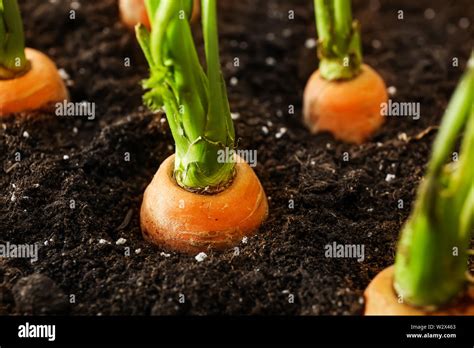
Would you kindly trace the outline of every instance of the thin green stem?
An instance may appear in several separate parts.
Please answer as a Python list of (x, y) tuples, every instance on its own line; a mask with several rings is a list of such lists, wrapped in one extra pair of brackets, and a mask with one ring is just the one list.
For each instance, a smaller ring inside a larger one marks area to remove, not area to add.
[(474, 72), (474, 52), (468, 63), (468, 69), (461, 81), (453, 96), (451, 101), (448, 106), (437, 136), (433, 146), (433, 150), (432, 159), (429, 164), (429, 171), (435, 173), (441, 169), (450, 151), (452, 151), (452, 145), (455, 143), (456, 139), (466, 120), (472, 107), (472, 95), (474, 88), (474, 80), (473, 76)]
[[(394, 286), (397, 292), (409, 303), (416, 306), (437, 307), (444, 305), (463, 292), (466, 285), (466, 277), (468, 250), (474, 222), (474, 170), (472, 164), (474, 151), (474, 56), (473, 54), (467, 70), (453, 95), (443, 118), (440, 129), (434, 144), (431, 158), (425, 179), (420, 186), (414, 209), (403, 229), (396, 257)], [(455, 148), (456, 140), (464, 128), (464, 135), (461, 145), (459, 160), (446, 165), (446, 160)]]
[(318, 53), (320, 60), (320, 70), (322, 77), (328, 80), (340, 80), (353, 78), (360, 73), (362, 61), (362, 51), (360, 39), (360, 30), (357, 22), (352, 20), (351, 4), (350, 0), (314, 0), (316, 19), (316, 24), (319, 42), (318, 49)]
[(216, 192), (226, 187), (233, 177), (235, 163), (219, 161), (219, 151), (234, 147), (234, 130), (231, 118), (225, 85), (220, 69), (217, 27), (216, 0), (202, 0), (203, 26), (207, 67), (207, 74), (203, 71), (193, 40), (189, 21), (192, 11), (193, 0), (162, 0), (158, 3), (153, 0), (147, 0), (147, 8), (151, 22), (152, 32), (150, 33), (142, 26), (137, 27), (137, 37), (150, 67), (150, 78), (144, 82), (144, 87), (147, 91), (143, 99), (152, 110), (165, 109), (176, 146), (174, 175), (179, 185), (192, 191), (200, 191)]
[(334, 29), (337, 42), (338, 41), (341, 51), (344, 50), (344, 41), (346, 41), (346, 38), (350, 37), (352, 29), (352, 16), (351, 5), (350, 1), (346, 0), (334, 0)]
[(25, 72), (29, 69), (29, 64), (25, 55), (25, 40), (22, 21), (19, 7), (16, 0), (0, 0), (0, 79), (11, 79)]
[[(212, 93), (213, 102), (209, 103), (209, 109), (207, 121), (206, 137), (216, 143), (229, 144), (233, 144), (235, 135), (233, 123), (231, 118), (225, 83), (221, 73), (220, 64), (217, 23), (216, 0), (202, 0), (202, 18), (206, 57), (207, 63), (207, 74), (209, 86), (209, 92)], [(222, 130), (227, 130), (223, 134)]]
[(331, 39), (332, 35), (331, 33), (331, 29), (333, 25), (332, 23), (332, 19), (331, 15), (332, 9), (331, 3), (326, 0), (314, 0), (314, 8), (315, 12), (316, 22), (317, 31), (321, 49), (329, 45), (324, 43), (328, 43)]

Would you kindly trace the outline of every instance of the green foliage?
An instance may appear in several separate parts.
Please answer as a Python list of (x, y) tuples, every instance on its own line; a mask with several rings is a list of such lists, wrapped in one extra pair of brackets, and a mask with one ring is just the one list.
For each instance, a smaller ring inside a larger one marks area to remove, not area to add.
[[(394, 285), (399, 295), (403, 296), (405, 301), (415, 306), (438, 307), (447, 303), (461, 293), (466, 285), (468, 250), (474, 223), (474, 140), (474, 54), (468, 64), (468, 68), (451, 99), (442, 121), (440, 129), (433, 146), (433, 150), (426, 176), (420, 187), (414, 209), (402, 232), (396, 259)], [(446, 165), (446, 160), (452, 156), (458, 137), (464, 129), (464, 135), (461, 145), (459, 159)]]
[(145, 90), (144, 101), (151, 110), (155, 111), (164, 108), (176, 146), (174, 175), (178, 183), (187, 189), (201, 191), (210, 190), (215, 191), (226, 186), (233, 178), (235, 163), (218, 163), (218, 151), (234, 147), (234, 129), (230, 113), (225, 84), (220, 70), (216, 10), (216, 0), (202, 0), (203, 28), (207, 68), (206, 73), (200, 63), (193, 39), (189, 21), (192, 11), (193, 0), (147, 0), (146, 4), (152, 27), (151, 33), (141, 25), (136, 28), (137, 37), (150, 67), (150, 77), (142, 84)]
[(360, 73), (362, 61), (362, 52), (360, 34), (360, 30), (358, 22), (352, 20), (351, 0), (314, 0), (319, 45), (318, 50), (320, 61), (319, 67), (322, 77), (328, 80), (340, 80), (353, 78)]
[(29, 64), (25, 56), (25, 43), (22, 20), (18, 4), (16, 0), (0, 0), (0, 79), (10, 79), (28, 70)]

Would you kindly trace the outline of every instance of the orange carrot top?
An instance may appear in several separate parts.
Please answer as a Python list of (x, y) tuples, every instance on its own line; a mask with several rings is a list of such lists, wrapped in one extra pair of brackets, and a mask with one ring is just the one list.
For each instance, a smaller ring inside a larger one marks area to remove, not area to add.
[(11, 114), (50, 107), (54, 103), (68, 99), (68, 92), (55, 64), (47, 56), (36, 50), (29, 48), (25, 48), (25, 40), (21, 16), (17, 0), (0, 0), (0, 117)]
[(312, 133), (329, 131), (336, 138), (343, 141), (360, 144), (369, 138), (382, 124), (384, 120), (380, 111), (381, 106), (388, 99), (385, 83), (378, 73), (367, 65), (362, 63), (362, 54), (359, 23), (352, 20), (351, 5), (350, 0), (314, 0), (318, 37), (318, 54), (320, 59), (319, 68), (309, 79), (304, 92), (304, 106), (303, 111), (305, 123)]
[(220, 70), (217, 24), (217, 0), (202, 0), (202, 18), (206, 65), (206, 72), (201, 66), (191, 32), (190, 22), (193, 0), (145, 0), (151, 24), (151, 33), (142, 25), (136, 27), (137, 36), (150, 67), (150, 78), (143, 83), (147, 91), (143, 99), (152, 110), (164, 109), (175, 143), (176, 153), (163, 163), (144, 193), (140, 214), (141, 229), (145, 238), (160, 247), (185, 252), (194, 252), (226, 249), (240, 242), (243, 237), (253, 235), (268, 214), (268, 203), (263, 188), (251, 167), (236, 155), (234, 149), (234, 128), (230, 113), (225, 84)]
[(22, 21), (18, 4), (16, 0), (0, 0), (0, 79), (10, 79), (25, 73), (29, 70), (29, 63), (25, 54), (25, 41)]

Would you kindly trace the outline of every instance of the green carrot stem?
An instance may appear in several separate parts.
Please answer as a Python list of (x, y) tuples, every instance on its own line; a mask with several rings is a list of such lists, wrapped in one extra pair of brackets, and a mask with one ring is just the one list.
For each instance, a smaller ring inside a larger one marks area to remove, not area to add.
[(320, 65), (319, 67), (322, 77), (328, 80), (338, 80), (351, 79), (357, 76), (361, 72), (362, 56), (362, 51), (360, 39), (360, 31), (358, 23), (352, 20), (351, 4), (350, 0), (314, 0), (315, 8), (316, 24), (319, 42), (318, 47), (318, 53), (320, 60)]
[(352, 16), (351, 5), (350, 0), (343, 1), (339, 0), (334, 1), (334, 27), (336, 35), (336, 40), (340, 40), (342, 45), (346, 38), (351, 35), (352, 25)]
[[(472, 230), (474, 226), (474, 169), (471, 162), (474, 157), (474, 54), (468, 64), (468, 68), (453, 95), (443, 118), (439, 132), (434, 143), (432, 155), (425, 178), (420, 186), (414, 209), (403, 229), (396, 257), (394, 283), (395, 290), (409, 304), (425, 307), (438, 307), (444, 305), (462, 293), (467, 283), (466, 278), (468, 251)], [(464, 134), (458, 161), (446, 165), (446, 160), (455, 148), (456, 140), (464, 128)]]
[[(226, 86), (220, 69), (218, 36), (217, 25), (216, 0), (202, 0), (202, 18), (207, 66), (207, 74), (209, 86), (209, 93), (211, 93), (213, 100), (209, 103), (208, 110), (207, 127), (205, 136), (213, 142), (233, 147), (235, 135), (233, 122), (230, 116), (230, 110), (227, 95)], [(224, 135), (221, 131), (225, 131)]]
[(25, 55), (25, 40), (22, 21), (19, 7), (16, 0), (0, 0), (0, 79), (11, 79), (25, 72), (29, 69), (29, 64)]
[(179, 185), (191, 191), (203, 191), (216, 192), (226, 187), (233, 178), (235, 162), (221, 160), (220, 151), (234, 148), (234, 130), (229, 108), (225, 85), (220, 69), (217, 27), (216, 0), (202, 0), (203, 27), (207, 68), (207, 74), (203, 70), (195, 47), (189, 22), (192, 11), (193, 0), (147, 0), (147, 9), (151, 22), (152, 30), (150, 34), (143, 26), (136, 27), (137, 37), (150, 67), (150, 78), (144, 82), (144, 87), (147, 91), (144, 97), (146, 104), (153, 110), (164, 108), (176, 146), (174, 176)]

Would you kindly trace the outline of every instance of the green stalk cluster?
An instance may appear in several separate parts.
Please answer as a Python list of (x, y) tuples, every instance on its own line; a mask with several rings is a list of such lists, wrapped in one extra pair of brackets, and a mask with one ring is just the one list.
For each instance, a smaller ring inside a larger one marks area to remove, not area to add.
[(358, 22), (352, 20), (351, 4), (350, 0), (314, 0), (315, 7), (316, 23), (318, 35), (318, 53), (320, 60), (319, 69), (322, 77), (328, 80), (340, 80), (351, 79), (355, 77), (360, 73), (362, 61), (362, 52), (360, 34), (360, 30)]
[(150, 67), (150, 78), (143, 82), (144, 87), (147, 91), (144, 97), (145, 103), (154, 111), (164, 108), (176, 146), (175, 156), (174, 177), (179, 185), (191, 191), (216, 192), (226, 187), (233, 179), (235, 163), (231, 161), (218, 161), (220, 150), (233, 149), (235, 135), (228, 102), (225, 83), (220, 70), (216, 7), (216, 0), (202, 0), (202, 18), (207, 68), (205, 73), (200, 63), (193, 39), (189, 21), (192, 12), (193, 0), (147, 0), (146, 4), (151, 23), (151, 33), (142, 25), (136, 26), (137, 37)]
[(25, 56), (25, 40), (22, 21), (19, 7), (16, 0), (0, 0), (0, 79), (11, 79), (25, 72), (29, 69), (29, 64)]
[[(417, 200), (413, 211), (402, 232), (395, 263), (394, 287), (403, 300), (411, 305), (429, 308), (437, 308), (446, 304), (464, 292), (467, 282), (466, 277), (469, 245), (474, 224), (474, 142), (474, 53), (468, 64), (468, 68), (453, 95), (443, 118), (439, 132), (434, 143), (432, 155), (425, 178), (419, 188)], [(458, 136), (464, 129), (464, 136), (462, 141), (458, 160), (446, 165), (446, 160), (453, 154)]]

